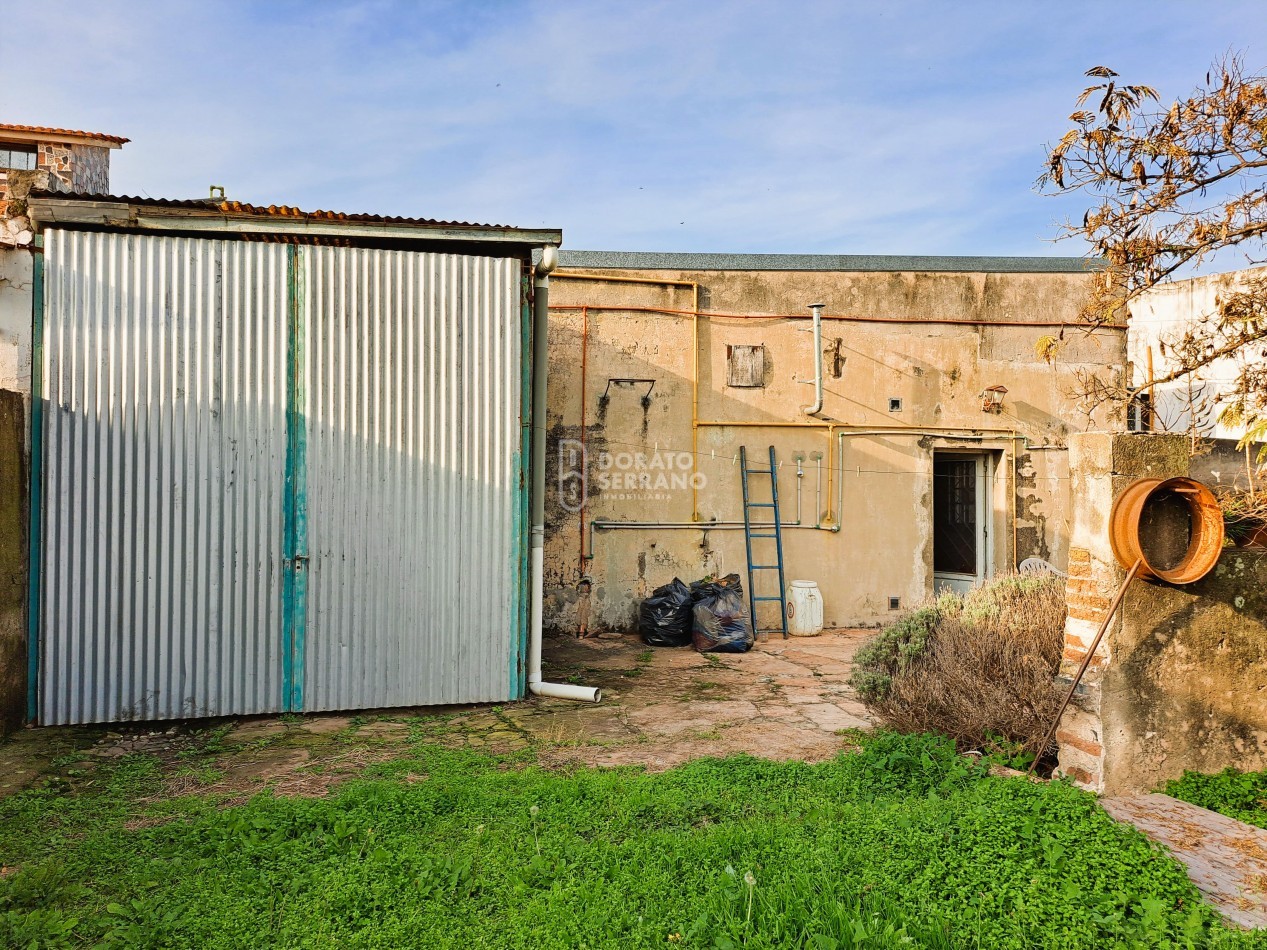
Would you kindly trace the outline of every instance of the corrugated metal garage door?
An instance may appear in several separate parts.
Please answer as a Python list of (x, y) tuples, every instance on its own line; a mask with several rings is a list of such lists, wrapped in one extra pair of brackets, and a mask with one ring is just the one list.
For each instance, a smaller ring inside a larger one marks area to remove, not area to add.
[(39, 720), (49, 724), (506, 699), (520, 694), (522, 525), (520, 264), (512, 259), (50, 230), (46, 238), (40, 551)]
[(307, 467), (309, 579), (303, 708), (317, 710), (502, 700), (512, 696), (511, 676), (518, 663), (517, 617), (519, 505), (520, 313), (519, 264), (514, 260), (345, 248), (311, 248), (306, 255)]
[(281, 549), (286, 387), (286, 248), (273, 245), (50, 230), (46, 236), (45, 285), (41, 672), (40, 721), (47, 724), (220, 715), (282, 709)]

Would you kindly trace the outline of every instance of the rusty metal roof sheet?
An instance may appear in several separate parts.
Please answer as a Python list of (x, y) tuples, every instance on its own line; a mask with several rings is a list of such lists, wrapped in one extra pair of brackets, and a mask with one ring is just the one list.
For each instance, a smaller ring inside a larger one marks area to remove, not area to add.
[(266, 206), (231, 200), (214, 198), (200, 199), (174, 199), (67, 192), (48, 190), (33, 190), (30, 196), (81, 201), (110, 202), (140, 207), (209, 212), (235, 216), (245, 216), (313, 221), (393, 224), (425, 226), (515, 230), (514, 226), (398, 216), (386, 216), (367, 213), (352, 213), (321, 210), (306, 211), (297, 207), (275, 204)]
[(16, 124), (0, 123), (0, 134), (6, 132), (17, 132), (30, 134), (95, 139), (115, 144), (120, 146), (131, 141), (127, 138), (103, 133), (48, 127)]
[(250, 240), (279, 240), (294, 243), (374, 239), (434, 242), (468, 242), (525, 248), (560, 245), (563, 233), (558, 229), (513, 227), (422, 218), (319, 210), (309, 211), (286, 205), (258, 205), (219, 198), (193, 199), (171, 199), (62, 192), (42, 190), (31, 192), (27, 207), (28, 216), (40, 227), (137, 227), (150, 230), (231, 233)]

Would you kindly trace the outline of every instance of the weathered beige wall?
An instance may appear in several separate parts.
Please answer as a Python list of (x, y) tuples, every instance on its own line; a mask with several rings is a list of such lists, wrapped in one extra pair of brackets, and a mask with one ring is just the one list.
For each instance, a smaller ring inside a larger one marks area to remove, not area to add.
[[(1196, 584), (1182, 587), (1154, 581), (1136, 581), (1129, 589), (1058, 732), (1061, 771), (1090, 789), (1110, 792), (1152, 790), (1185, 770), (1216, 771), (1230, 765), (1246, 769), (1267, 768), (1267, 554), (1227, 547), (1213, 573)], [(1070, 568), (1064, 675), (1069, 676), (1081, 661), (1126, 573), (1114, 559), (1107, 535), (1112, 500), (1136, 478), (1189, 475), (1188, 442), (1183, 436), (1093, 433), (1071, 439), (1075, 514)]]
[(33, 285), (32, 252), (26, 248), (7, 248), (0, 245), (0, 388), (12, 390), (29, 397), (31, 387), (32, 331), (32, 301)]
[[(842, 513), (839, 442), (833, 435), (831, 475), (827, 470), (828, 436), (825, 428), (779, 427), (774, 423), (811, 422), (800, 409), (812, 401), (813, 360), (809, 319), (735, 319), (708, 314), (807, 314), (806, 304), (823, 302), (829, 315), (996, 321), (1075, 321), (1088, 278), (1068, 273), (692, 272), (610, 270), (610, 276), (696, 281), (701, 285), (699, 420), (750, 423), (700, 428), (693, 465), (681, 466), (691, 445), (692, 321), (688, 315), (629, 311), (636, 307), (691, 311), (691, 288), (556, 278), (551, 283), (550, 482), (547, 494), (547, 626), (575, 631), (577, 582), (591, 576), (591, 627), (630, 630), (639, 600), (675, 575), (689, 581), (706, 573), (745, 572), (743, 532), (721, 528), (595, 530), (582, 536), (576, 493), (583, 390), (589, 470), (585, 520), (692, 522), (690, 489), (629, 489), (601, 481), (600, 459), (642, 453), (654, 485), (653, 458), (676, 454), (665, 474), (697, 474), (707, 482), (698, 499), (700, 520), (740, 521), (742, 515), (738, 468), (733, 461), (742, 444), (762, 455), (773, 443), (780, 459), (779, 485), (785, 522), (794, 520), (799, 482), (803, 524), (839, 529), (785, 531), (786, 575), (819, 582), (828, 626), (868, 625), (889, 619), (888, 598), (897, 595), (904, 607), (925, 598), (932, 589), (931, 476), (934, 449), (991, 451), (992, 557), (998, 571), (1034, 554), (1063, 565), (1067, 557), (1067, 436), (1093, 424), (1069, 396), (1077, 369), (1120, 373), (1125, 345), (1119, 330), (1074, 335), (1055, 366), (1036, 358), (1034, 344), (1049, 328), (824, 321), (825, 406), (819, 420), (834, 422), (844, 434)], [(767, 349), (767, 386), (756, 390), (726, 387), (726, 346), (762, 343)], [(980, 392), (993, 384), (1009, 388), (1003, 414), (982, 413)], [(610, 378), (654, 379), (649, 406), (640, 403), (647, 386), (607, 387)], [(902, 398), (902, 412), (888, 412), (889, 397)], [(821, 498), (815, 497), (819, 463), (823, 466)], [(588, 341), (582, 358), (583, 323), (588, 320)], [(805, 456), (799, 480), (794, 459)]]
[(1104, 786), (1108, 791), (1153, 789), (1187, 769), (1213, 773), (1232, 765), (1247, 771), (1267, 769), (1267, 551), (1227, 548), (1213, 574), (1188, 588), (1142, 583), (1128, 593), (1123, 605), (1124, 621), (1114, 646), (1115, 656), (1101, 683), (1105, 756)]
[(26, 688), (26, 641), (25, 602), (27, 586), (25, 527), (26, 502), (24, 401), (21, 394), (0, 389), (0, 735), (20, 726), (25, 712)]

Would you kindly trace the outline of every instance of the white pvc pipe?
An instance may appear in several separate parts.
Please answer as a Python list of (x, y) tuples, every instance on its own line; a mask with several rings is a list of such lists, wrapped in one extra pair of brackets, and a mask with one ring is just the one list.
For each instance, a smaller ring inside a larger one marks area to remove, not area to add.
[(812, 313), (813, 329), (813, 342), (815, 401), (813, 405), (804, 407), (804, 412), (808, 415), (816, 415), (822, 411), (824, 400), (822, 360), (822, 312), (825, 305), (821, 304), (808, 305)]
[(547, 245), (536, 269), (532, 335), (532, 402), (531, 406), (533, 437), (531, 483), (532, 521), (530, 539), (530, 575), (531, 595), (527, 682), (528, 690), (535, 695), (598, 703), (601, 699), (600, 688), (544, 682), (542, 676), (542, 649), (544, 562), (544, 525), (546, 406), (548, 359), (548, 277), (557, 265), (557, 249)]
[(528, 667), (528, 686), (531, 693), (535, 695), (598, 703), (601, 698), (601, 689), (594, 687), (544, 682), (542, 676), (542, 619), (543, 597), (542, 589), (543, 577), (543, 547), (534, 545), (531, 551), (531, 575), (533, 579)]

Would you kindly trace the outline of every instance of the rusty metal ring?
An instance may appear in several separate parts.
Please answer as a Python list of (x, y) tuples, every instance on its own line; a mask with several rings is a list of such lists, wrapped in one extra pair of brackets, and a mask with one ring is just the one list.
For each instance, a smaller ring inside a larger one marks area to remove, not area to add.
[[(1193, 583), (1206, 576), (1217, 564), (1224, 542), (1224, 522), (1221, 508), (1214, 494), (1201, 482), (1184, 477), (1166, 479), (1144, 478), (1132, 482), (1114, 501), (1110, 517), (1110, 542), (1115, 556), (1122, 567), (1129, 569), (1137, 560), (1142, 562), (1140, 577), (1154, 577), (1167, 582), (1181, 585)], [(1190, 521), (1190, 535), (1187, 549), (1179, 563), (1166, 570), (1151, 563), (1140, 537), (1140, 520), (1149, 501), (1167, 492), (1186, 502)]]

